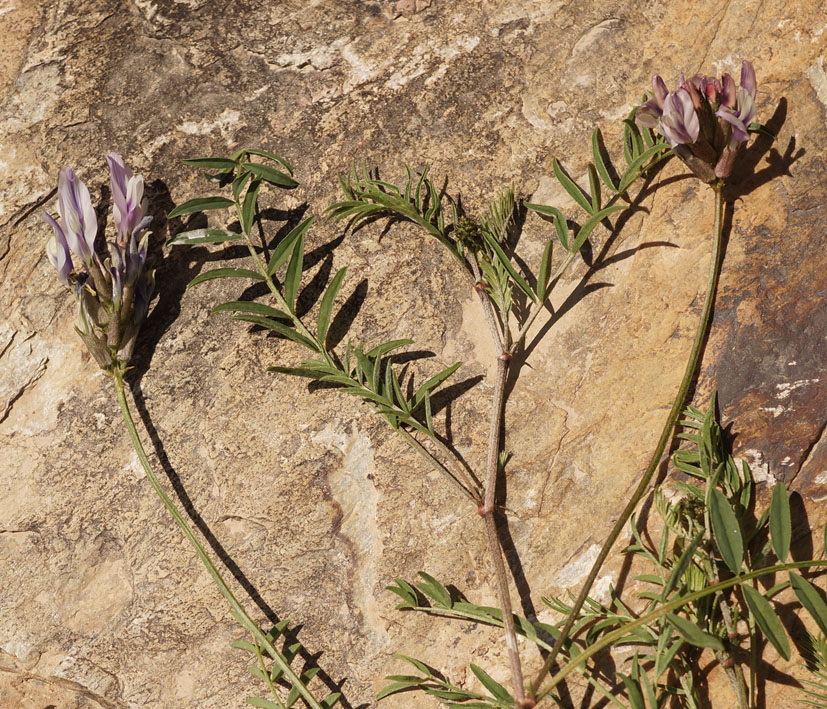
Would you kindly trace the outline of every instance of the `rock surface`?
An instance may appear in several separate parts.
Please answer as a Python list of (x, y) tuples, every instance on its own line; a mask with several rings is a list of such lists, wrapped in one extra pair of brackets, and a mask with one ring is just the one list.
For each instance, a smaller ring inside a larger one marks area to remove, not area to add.
[[(508, 183), (581, 219), (550, 178), (552, 157), (559, 156), (573, 175), (584, 175), (593, 127), (599, 126), (615, 156), (624, 117), (658, 71), (672, 83), (679, 73), (737, 71), (742, 57), (754, 61), (759, 78), (758, 116), (779, 130), (776, 144), (760, 139), (741, 159), (730, 191), (729, 236), (715, 316), (694, 401), (704, 406), (717, 388), (724, 421), (766, 489), (780, 479), (801, 495), (811, 525), (823, 525), (827, 482), (825, 316), (827, 21), (817, 2), (651, 0), (645, 3), (533, 0), (342, 2), (217, 3), (206, 0), (5, 0), (0, 3), (0, 279), (0, 649), (0, 705), (26, 707), (229, 707), (262, 690), (230, 643), (242, 635), (198, 562), (154, 497), (123, 430), (109, 380), (99, 374), (73, 331), (74, 308), (44, 255), (47, 228), (39, 219), (62, 166), (73, 165), (99, 203), (109, 202), (102, 153), (117, 149), (147, 180), (155, 223), (153, 252), (184, 224), (164, 219), (171, 207), (210, 188), (178, 159), (256, 146), (282, 153), (295, 164), (300, 189), (267, 197), (279, 220), (319, 212), (337, 198), (336, 175), (362, 159), (390, 180), (423, 161), (474, 211)], [(155, 305), (136, 355), (138, 408), (146, 441), (153, 440), (163, 469), (242, 581), (238, 594), (260, 619), (290, 618), (330, 684), (342, 682), (348, 707), (371, 706), (383, 675), (405, 671), (393, 652), (422, 657), (470, 688), (469, 659), (508, 684), (507, 663), (496, 632), (397, 612), (385, 585), (423, 569), (480, 602), (495, 603), (477, 513), (419, 462), (385, 424), (342, 395), (265, 372), (267, 365), (296, 363), (297, 350), (208, 311), (241, 292), (227, 281), (186, 291), (185, 284), (208, 265), (241, 259), (240, 249), (164, 250)], [(578, 261), (553, 300), (562, 313), (552, 328), (535, 327), (528, 359), (507, 403), (509, 532), (519, 560), (521, 609), (547, 618), (540, 596), (575, 589), (643, 468), (680, 379), (698, 314), (709, 255), (712, 195), (672, 162), (617, 236), (593, 236), (594, 269)], [(344, 294), (359, 303), (350, 336), (370, 342), (412, 335), (433, 369), (463, 360), (457, 380), (476, 382), (438, 422), (475, 470), (484, 464), (492, 357), (476, 300), (438, 246), (407, 225), (396, 225), (380, 241), (378, 224), (344, 237), (338, 226), (320, 222), (311, 230), (307, 276), (348, 265)], [(530, 215), (519, 248), (535, 264), (551, 226)], [(769, 683), (767, 705), (792, 706), (795, 690)], [(385, 702), (390, 707), (434, 707), (432, 699), (407, 694)], [(618, 579), (618, 560), (606, 569), (601, 588)], [(799, 521), (799, 549), (808, 554), (805, 522)], [(524, 646), (529, 668), (541, 660)]]

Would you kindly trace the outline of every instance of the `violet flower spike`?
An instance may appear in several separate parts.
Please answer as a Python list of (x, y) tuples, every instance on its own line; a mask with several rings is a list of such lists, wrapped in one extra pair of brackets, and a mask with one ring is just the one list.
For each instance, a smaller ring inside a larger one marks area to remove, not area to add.
[(740, 86), (736, 93), (737, 101), (731, 99), (730, 103), (735, 105), (722, 105), (715, 115), (732, 125), (732, 135), (729, 148), (734, 149), (740, 144), (747, 141), (749, 137), (748, 126), (755, 118), (755, 97), (757, 89), (757, 84), (754, 69), (751, 63), (745, 60), (742, 65)]
[(98, 227), (95, 211), (87, 188), (84, 183), (75, 176), (72, 168), (65, 168), (60, 171), (58, 190), (58, 211), (60, 215), (65, 236), (65, 240), (69, 247), (87, 266), (92, 263), (94, 255), (94, 244)]
[(69, 247), (64, 233), (61, 227), (55, 219), (45, 211), (42, 219), (54, 229), (54, 236), (47, 241), (46, 252), (49, 260), (57, 271), (58, 278), (63, 285), (70, 287), (68, 277), (74, 268)]
[(111, 152), (105, 156), (110, 169), (110, 182), (114, 203), (113, 210), (115, 226), (118, 231), (118, 242), (120, 246), (125, 246), (129, 235), (138, 228), (145, 221), (143, 200), (144, 184), (142, 176), (133, 176), (131, 169), (124, 162), (119, 153)]

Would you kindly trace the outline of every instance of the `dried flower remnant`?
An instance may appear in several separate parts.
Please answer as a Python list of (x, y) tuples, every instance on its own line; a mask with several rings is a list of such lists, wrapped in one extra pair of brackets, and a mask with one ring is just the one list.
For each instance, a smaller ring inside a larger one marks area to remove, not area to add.
[(636, 113), (636, 119), (641, 125), (658, 130), (666, 139), (674, 151), (700, 179), (708, 183), (727, 179), (732, 171), (735, 157), (741, 145), (748, 140), (750, 126), (755, 116), (755, 100), (757, 85), (754, 69), (749, 60), (742, 63), (740, 86), (736, 89), (733, 77), (726, 73), (719, 79), (698, 74), (687, 80), (682, 74), (679, 87), (671, 93), (659, 75), (652, 77), (653, 95)]
[[(106, 158), (110, 168), (114, 205), (114, 219), (118, 233), (115, 241), (108, 243), (109, 257), (102, 261), (94, 249), (98, 226), (88, 189), (75, 175), (71, 167), (61, 170), (58, 189), (58, 210), (60, 221), (45, 212), (43, 218), (55, 232), (46, 247), (47, 256), (57, 272), (59, 281), (72, 290), (78, 302), (78, 320), (77, 331), (101, 368), (110, 373), (126, 367), (134, 349), (137, 334), (146, 315), (154, 286), (154, 270), (147, 268), (147, 235), (142, 235), (152, 218), (144, 215), (143, 178), (134, 176), (117, 153), (110, 153)], [(82, 266), (76, 270), (73, 254)]]

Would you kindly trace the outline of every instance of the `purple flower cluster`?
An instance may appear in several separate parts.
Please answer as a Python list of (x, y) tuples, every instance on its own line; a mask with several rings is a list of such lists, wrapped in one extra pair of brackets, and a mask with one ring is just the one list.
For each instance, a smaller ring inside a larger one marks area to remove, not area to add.
[(752, 64), (744, 60), (741, 71), (740, 85), (737, 89), (733, 79), (727, 72), (719, 79), (698, 74), (687, 80), (682, 76), (678, 88), (670, 93), (660, 75), (653, 76), (653, 97), (637, 110), (636, 119), (641, 125), (658, 130), (677, 154), (699, 178), (708, 183), (730, 176), (738, 149), (749, 137), (748, 127), (755, 117), (756, 76)]
[(54, 235), (47, 244), (46, 252), (62, 284), (74, 290), (79, 307), (77, 330), (91, 353), (104, 370), (110, 371), (115, 367), (125, 367), (133, 352), (138, 331), (146, 315), (154, 286), (154, 271), (147, 267), (148, 234), (143, 234), (153, 217), (145, 215), (146, 202), (143, 198), (143, 177), (135, 176), (117, 153), (111, 152), (106, 157), (110, 172), (116, 238), (107, 244), (109, 255), (102, 261), (94, 247), (99, 226), (88, 189), (69, 167), (61, 170), (58, 185), (58, 211), (60, 222), (46, 212), (42, 217), (53, 229)]

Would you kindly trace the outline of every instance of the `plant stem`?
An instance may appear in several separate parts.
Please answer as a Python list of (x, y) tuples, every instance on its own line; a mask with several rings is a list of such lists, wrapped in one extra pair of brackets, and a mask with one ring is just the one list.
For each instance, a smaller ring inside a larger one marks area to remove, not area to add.
[(681, 384), (650, 461), (639, 483), (603, 545), (560, 633), (551, 652), (531, 686), (531, 694), (535, 695), (556, 659), (571, 630), (603, 564), (630, 517), (647, 490), (650, 482), (661, 462), (661, 458), (674, 430), (696, 371), (708, 328), (716, 291), (721, 262), (724, 211), (723, 184), (712, 184), (715, 198), (712, 253), (703, 309)]
[(123, 419), (129, 433), (132, 443), (151, 485), (174, 520), (191, 544), (211, 577), (228, 603), (234, 616), (254, 636), (256, 640), (268, 653), (289, 682), (300, 694), (312, 709), (323, 709), (321, 705), (262, 631), (246, 612), (224, 580), (190, 527), (162, 487), (153, 471), (138, 434), (126, 397), (122, 370), (115, 368), (113, 375), (117, 397)]
[[(526, 699), (522, 669), (517, 643), (503, 550), (499, 539), (494, 516), (494, 502), (499, 465), (500, 441), (502, 433), (505, 386), (508, 373), (509, 358), (501, 355), (498, 362), (492, 406), (484, 497), (483, 501), (478, 510), (484, 523), (489, 556), (493, 565), (502, 615), (506, 646), (509, 659), (516, 707), (533, 707), (535, 702)], [(490, 302), (486, 295), (485, 300), (490, 307)]]

